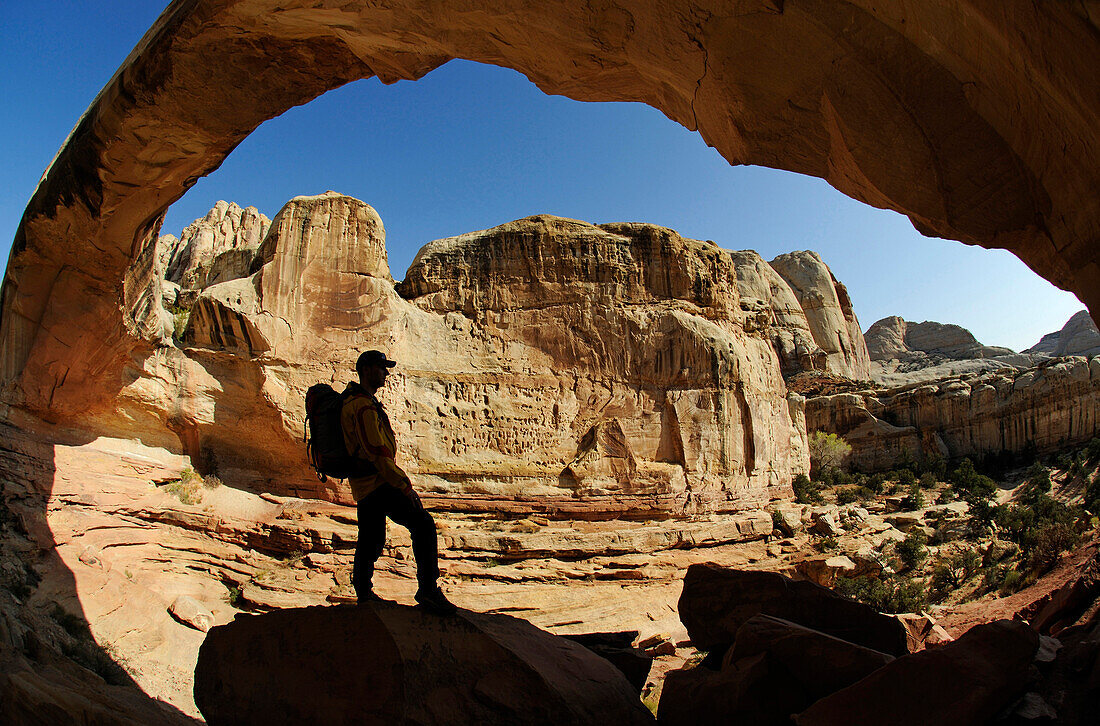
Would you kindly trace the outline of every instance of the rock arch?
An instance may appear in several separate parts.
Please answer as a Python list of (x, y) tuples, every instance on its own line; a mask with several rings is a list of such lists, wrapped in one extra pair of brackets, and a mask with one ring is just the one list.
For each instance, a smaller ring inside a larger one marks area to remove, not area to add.
[(514, 68), (547, 92), (587, 101), (644, 101), (698, 133), (731, 163), (764, 165), (819, 176), (853, 198), (908, 214), (919, 231), (1013, 252), (1039, 273), (1100, 312), (1100, 197), (1100, 142), (1095, 132), (1100, 104), (1099, 3), (1035, 3), (1028, 0), (937, 0), (915, 4), (894, 0), (740, 0), (559, 2), (424, 0), (317, 2), (301, 0), (178, 0), (167, 8), (81, 119), (41, 181), (19, 227), (4, 281), (0, 323), (0, 373), (5, 400), (47, 416), (92, 410), (109, 397), (111, 380), (153, 346), (153, 334), (129, 314), (135, 292), (124, 279), (131, 262), (157, 233), (164, 211), (200, 177), (211, 172), (261, 122), (352, 80), (378, 75), (383, 82), (419, 78), (453, 57)]

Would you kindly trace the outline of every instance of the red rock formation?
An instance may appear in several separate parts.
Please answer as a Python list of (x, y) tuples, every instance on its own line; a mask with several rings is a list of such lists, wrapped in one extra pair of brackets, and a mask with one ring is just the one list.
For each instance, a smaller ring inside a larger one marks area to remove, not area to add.
[(867, 606), (840, 596), (825, 588), (810, 582), (793, 580), (777, 573), (733, 570), (709, 563), (689, 566), (678, 607), (679, 615), (696, 647), (704, 650), (721, 649), (733, 643), (739, 628), (752, 617), (761, 613), (783, 619), (889, 655), (902, 655), (908, 652), (906, 630), (896, 619), (877, 613)]

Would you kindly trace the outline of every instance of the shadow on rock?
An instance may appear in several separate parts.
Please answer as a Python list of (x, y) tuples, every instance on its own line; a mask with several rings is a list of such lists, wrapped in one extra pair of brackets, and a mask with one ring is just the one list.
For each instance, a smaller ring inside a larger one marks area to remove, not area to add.
[(209, 724), (242, 724), (321, 723), (331, 726), (342, 724), (564, 724), (568, 723), (645, 724), (654, 720), (620, 670), (579, 644), (543, 631), (527, 622), (507, 616), (460, 611), (455, 616), (435, 616), (410, 607), (384, 604), (368, 606), (312, 607), (239, 617), (232, 623), (211, 629), (200, 651), (195, 676), (195, 701)]

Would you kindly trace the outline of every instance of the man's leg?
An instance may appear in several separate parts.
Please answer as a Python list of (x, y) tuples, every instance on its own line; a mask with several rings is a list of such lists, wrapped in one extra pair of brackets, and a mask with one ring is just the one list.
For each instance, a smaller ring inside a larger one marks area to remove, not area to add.
[(383, 486), (357, 501), (358, 537), (354, 554), (352, 580), (353, 587), (361, 600), (367, 597), (372, 589), (372, 580), (375, 563), (383, 551), (385, 540), (385, 519), (386, 513), (385, 504), (378, 495), (381, 490), (390, 488)]
[(416, 563), (418, 584), (421, 591), (436, 590), (439, 575), (437, 534), (433, 518), (418, 501), (411, 497), (390, 487), (386, 487), (391, 492), (387, 497), (387, 513), (392, 520), (408, 529), (411, 536), (414, 556)]

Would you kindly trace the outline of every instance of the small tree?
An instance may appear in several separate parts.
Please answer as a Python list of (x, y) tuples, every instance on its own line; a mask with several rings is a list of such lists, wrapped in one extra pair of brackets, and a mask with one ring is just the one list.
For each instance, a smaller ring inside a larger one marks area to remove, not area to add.
[(836, 434), (816, 431), (811, 434), (809, 441), (809, 451), (811, 463), (811, 472), (816, 473), (830, 468), (840, 469), (853, 449), (845, 440)]

